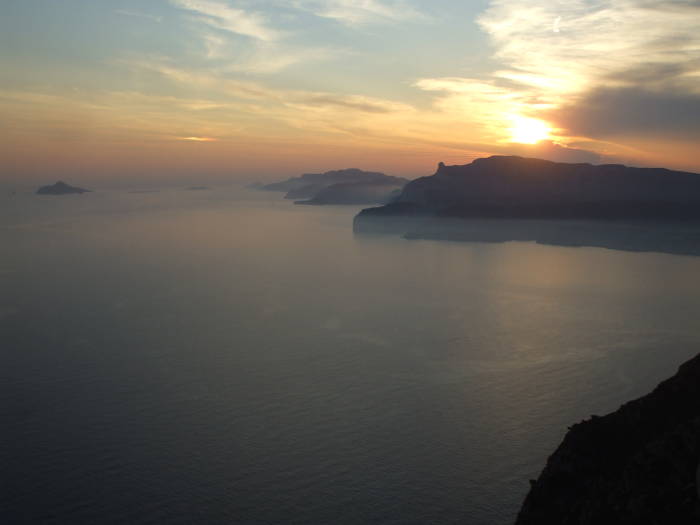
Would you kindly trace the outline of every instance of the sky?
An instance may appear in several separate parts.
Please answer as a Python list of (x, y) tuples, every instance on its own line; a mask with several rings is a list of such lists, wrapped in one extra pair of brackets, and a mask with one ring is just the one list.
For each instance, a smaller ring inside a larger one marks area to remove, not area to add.
[(511, 154), (563, 161), (658, 166), (700, 172), (700, 1), (694, 0), (154, 0), (4, 0), (0, 6), (0, 180), (33, 183), (60, 179), (96, 185), (118, 181), (238, 181), (273, 180), (301, 173), (355, 167), (411, 177), (431, 174), (438, 162), (463, 165), (480, 156)]

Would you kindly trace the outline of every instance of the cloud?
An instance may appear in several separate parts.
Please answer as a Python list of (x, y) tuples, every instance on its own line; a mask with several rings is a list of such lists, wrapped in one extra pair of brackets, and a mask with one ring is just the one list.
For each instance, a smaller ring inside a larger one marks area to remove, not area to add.
[(424, 149), (427, 143), (423, 137), (430, 136), (434, 142), (429, 147), (443, 150), (452, 146), (439, 143), (438, 137), (448, 136), (457, 143), (460, 137), (433, 112), (423, 112), (408, 104), (389, 99), (346, 93), (274, 88), (263, 83), (230, 79), (218, 74), (198, 69), (184, 69), (162, 60), (126, 62), (135, 75), (148, 71), (159, 74), (167, 87), (180, 94), (189, 93), (196, 99), (153, 100), (152, 108), (140, 109), (149, 105), (149, 98), (128, 97), (124, 102), (115, 103), (114, 107), (121, 108), (138, 104), (138, 111), (124, 112), (148, 116), (141, 126), (148, 127), (157, 122), (158, 129), (169, 129), (167, 135), (183, 137), (196, 136), (215, 137), (225, 141), (244, 135), (266, 142), (281, 137), (302, 141), (346, 147), (359, 144), (363, 147), (378, 148), (381, 144), (404, 148), (411, 146)]
[(534, 145), (524, 144), (510, 144), (499, 149), (515, 155), (540, 158), (558, 162), (599, 164), (605, 160), (603, 156), (595, 152), (577, 148), (565, 146), (551, 141), (542, 141)]
[(228, 40), (225, 38), (217, 34), (207, 32), (202, 37), (205, 50), (205, 55), (207, 59), (218, 59), (226, 57), (226, 49), (228, 46)]
[(512, 155), (533, 158), (539, 158), (557, 162), (598, 164), (615, 160), (616, 158), (606, 156), (586, 149), (567, 146), (548, 140), (533, 144), (509, 143), (494, 144), (474, 143), (451, 144), (451, 149), (460, 149), (479, 153), (475, 156), (504, 155)]
[[(206, 89), (225, 96), (244, 100), (265, 101), (313, 108), (334, 107), (369, 113), (411, 112), (413, 108), (409, 105), (385, 99), (356, 95), (347, 95), (335, 93), (300, 90), (291, 90), (271, 88), (259, 83), (225, 78), (213, 73), (183, 69), (158, 60), (142, 60), (138, 61), (122, 61), (134, 70), (147, 70), (155, 72), (178, 83), (201, 90)], [(198, 103), (203, 104), (203, 100)]]
[(294, 103), (305, 106), (318, 107), (334, 107), (353, 110), (368, 113), (373, 113), (382, 114), (410, 110), (411, 108), (407, 105), (385, 100), (355, 95), (341, 95), (326, 93), (316, 93), (318, 94), (303, 95), (292, 97)]
[[(520, 83), (524, 89), (533, 89), (545, 93), (554, 99), (565, 94), (579, 93), (600, 85), (618, 85), (626, 81), (615, 76), (636, 65), (649, 64), (679, 67), (679, 71), (686, 71), (685, 65), (697, 61), (700, 38), (697, 21), (700, 16), (700, 3), (681, 0), (669, 0), (662, 2), (647, 0), (600, 0), (593, 2), (582, 0), (492, 0), (490, 8), (477, 20), (495, 45), (495, 56), (505, 67), (495, 76)], [(559, 30), (553, 32), (552, 23)]]
[(457, 94), (461, 94), (476, 95), (480, 94), (486, 97), (494, 96), (501, 97), (508, 96), (509, 92), (505, 89), (483, 80), (467, 78), (453, 77), (444, 77), (440, 78), (426, 78), (417, 80), (415, 86), (427, 91), (439, 91)]
[(425, 15), (404, 1), (400, 0), (294, 0), (292, 4), (299, 9), (308, 11), (319, 17), (333, 19), (347, 25), (356, 25), (374, 23), (383, 23), (413, 20), (426, 19)]
[(143, 70), (155, 72), (175, 82), (199, 89), (207, 89), (233, 97), (246, 100), (262, 100), (275, 98), (275, 91), (268, 88), (258, 83), (221, 77), (207, 72), (198, 72), (176, 67), (167, 62), (153, 59), (144, 59), (121, 62), (134, 70)]
[(199, 20), (214, 28), (224, 31), (253, 38), (262, 41), (274, 41), (282, 37), (281, 32), (269, 26), (265, 17), (261, 13), (250, 12), (243, 9), (231, 7), (225, 3), (214, 0), (170, 0), (174, 5), (182, 9), (194, 12), (200, 15)]
[[(507, 121), (513, 114), (548, 120), (554, 129), (552, 135), (558, 143), (567, 144), (586, 138), (603, 151), (634, 149), (632, 137), (643, 135), (675, 135), (687, 138), (698, 136), (698, 102), (700, 95), (700, 2), (687, 0), (670, 0), (663, 2), (644, 0), (493, 0), (477, 21), (490, 38), (497, 67), (482, 78), (431, 78), (419, 80), (415, 85), (421, 89), (439, 93), (433, 106), (444, 114), (461, 115), (466, 122), (480, 122), (485, 142), (503, 142), (507, 134)], [(572, 153), (552, 150), (549, 154)]]
[(136, 11), (128, 10), (114, 10), (114, 13), (126, 16), (138, 18), (148, 19), (158, 23), (162, 23), (162, 17), (148, 14)]
[(190, 137), (176, 137), (177, 140), (189, 141), (194, 142), (216, 142), (219, 140), (218, 139), (210, 137), (188, 136)]
[(291, 46), (265, 42), (258, 45), (252, 50), (237, 53), (233, 50), (226, 56), (225, 65), (217, 68), (217, 72), (232, 72), (254, 74), (271, 74), (276, 73), (298, 64), (304, 64), (337, 58), (341, 53), (335, 50), (323, 48), (298, 48)]
[[(260, 9), (269, 8), (268, 2), (236, 2), (231, 5), (215, 0), (170, 0), (176, 6), (199, 15), (194, 18), (199, 24), (194, 27), (194, 33), (198, 37), (191, 49), (196, 60), (204, 59), (202, 67), (214, 72), (223, 73), (239, 73), (259, 75), (267, 75), (277, 73), (295, 65), (321, 61), (335, 58), (346, 52), (321, 46), (307, 47), (293, 43), (295, 33), (287, 29), (283, 30), (277, 29), (262, 11), (251, 11), (249, 6), (254, 5)], [(241, 34), (248, 38), (240, 39)]]
[(570, 134), (608, 139), (648, 136), (673, 136), (700, 141), (700, 94), (669, 91), (653, 91), (640, 87), (631, 87), (609, 88), (605, 87), (591, 90), (571, 104), (561, 107), (548, 115)]

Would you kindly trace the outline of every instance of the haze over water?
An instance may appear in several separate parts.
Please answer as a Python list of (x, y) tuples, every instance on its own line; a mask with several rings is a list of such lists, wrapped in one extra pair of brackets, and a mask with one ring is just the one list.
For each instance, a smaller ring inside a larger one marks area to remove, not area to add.
[(358, 208), (295, 206), (272, 195), (232, 188), (193, 192), (172, 189), (156, 193), (98, 192), (79, 196), (43, 197), (27, 194), (2, 197), (0, 232), (0, 424), (3, 428), (1, 512), (2, 523), (195, 523), (396, 524), (461, 523), (483, 525), (512, 523), (531, 478), (535, 478), (569, 426), (592, 414), (603, 414), (651, 389), (697, 351), (700, 335), (696, 314), (700, 307), (700, 258), (586, 248), (565, 248), (522, 243), (456, 243), (353, 236), (351, 222)]

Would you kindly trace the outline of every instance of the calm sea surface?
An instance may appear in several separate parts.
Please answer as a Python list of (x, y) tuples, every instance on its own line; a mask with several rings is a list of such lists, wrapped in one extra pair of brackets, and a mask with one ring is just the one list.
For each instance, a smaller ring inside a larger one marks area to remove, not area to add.
[(354, 237), (350, 223), (358, 208), (295, 206), (278, 195), (223, 188), (210, 191), (171, 190), (154, 193), (99, 192), (78, 196), (2, 195), (0, 208), (0, 523), (60, 524), (506, 524), (511, 523), (529, 486), (570, 425), (592, 414), (603, 414), (648, 391), (700, 349), (700, 258), (586, 248), (563, 248), (524, 243), (480, 244), (404, 240), (397, 237)]

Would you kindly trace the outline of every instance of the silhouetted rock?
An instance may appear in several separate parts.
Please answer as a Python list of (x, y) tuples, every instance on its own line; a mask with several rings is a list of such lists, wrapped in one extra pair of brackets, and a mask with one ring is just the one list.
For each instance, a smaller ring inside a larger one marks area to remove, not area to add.
[(661, 524), (688, 525), (700, 523), (700, 506), (697, 477), (700, 458), (700, 354), (681, 366), (677, 374), (659, 385), (652, 393), (624, 405), (614, 413), (601, 417), (595, 416), (570, 428), (562, 443), (549, 459), (539, 478), (534, 481), (517, 519), (516, 525), (644, 525)]
[(280, 182), (266, 185), (259, 189), (267, 191), (279, 191), (286, 192), (285, 199), (309, 200), (303, 204), (373, 204), (387, 202), (392, 192), (403, 187), (409, 181), (403, 178), (390, 176), (377, 172), (368, 172), (354, 168), (312, 174), (306, 174)]
[[(435, 175), (417, 179), (406, 185), (395, 203), (412, 203), (418, 211), (438, 216), (491, 218), (568, 219), (700, 219), (700, 175), (657, 168), (634, 168), (611, 164), (596, 166), (589, 164), (571, 164), (519, 157), (494, 156), (489, 158), (478, 159), (468, 165), (446, 166), (441, 162)], [(367, 215), (391, 215), (403, 212), (390, 204), (382, 210), (362, 211)]]
[(48, 195), (80, 194), (92, 191), (91, 190), (75, 187), (69, 185), (61, 181), (57, 181), (54, 185), (49, 185), (41, 187), (36, 191), (37, 194)]

